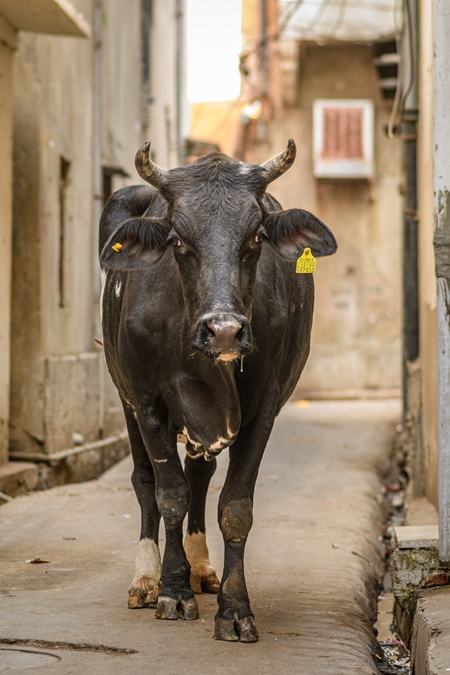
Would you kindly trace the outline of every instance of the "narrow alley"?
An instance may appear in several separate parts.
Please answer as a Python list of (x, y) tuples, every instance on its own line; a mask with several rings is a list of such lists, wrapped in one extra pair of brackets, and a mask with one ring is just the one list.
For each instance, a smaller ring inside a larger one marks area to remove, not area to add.
[[(256, 490), (254, 525), (247, 544), (246, 571), (249, 592), (260, 636), (258, 644), (216, 642), (212, 638), (216, 599), (211, 595), (198, 596), (201, 619), (191, 622), (156, 621), (153, 609), (127, 610), (127, 589), (132, 577), (139, 533), (139, 509), (130, 483), (131, 459), (127, 457), (98, 480), (60, 487), (19, 497), (0, 507), (0, 536), (3, 546), (0, 615), (0, 670), (15, 673), (31, 667), (34, 673), (109, 673), (140, 672), (197, 675), (229, 673), (272, 673), (306, 675), (376, 674), (376, 640), (370, 622), (376, 618), (376, 583), (383, 574), (384, 546), (379, 539), (386, 514), (381, 480), (388, 467), (395, 427), (401, 416), (399, 400), (374, 401), (308, 402), (298, 401), (287, 404), (278, 418), (262, 464)], [(222, 539), (216, 520), (217, 500), (226, 470), (226, 450), (211, 485), (207, 509), (207, 529), (211, 560), (221, 575)], [(38, 557), (45, 563), (32, 564)]]

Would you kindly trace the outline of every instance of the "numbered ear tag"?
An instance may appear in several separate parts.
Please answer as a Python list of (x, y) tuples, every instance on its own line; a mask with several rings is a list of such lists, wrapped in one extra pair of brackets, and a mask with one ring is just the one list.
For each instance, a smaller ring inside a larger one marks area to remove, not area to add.
[(113, 250), (118, 253), (122, 250), (122, 244), (118, 242), (119, 243), (114, 244), (112, 247)]
[(306, 247), (304, 250), (302, 255), (297, 259), (296, 268), (296, 273), (311, 274), (315, 272), (316, 268), (316, 259), (313, 255), (310, 248)]

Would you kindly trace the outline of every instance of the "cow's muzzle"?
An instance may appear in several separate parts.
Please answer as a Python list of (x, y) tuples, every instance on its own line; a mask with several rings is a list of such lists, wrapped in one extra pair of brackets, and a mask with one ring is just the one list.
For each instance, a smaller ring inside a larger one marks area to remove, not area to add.
[(199, 321), (194, 342), (194, 348), (207, 356), (225, 361), (231, 361), (250, 352), (251, 346), (251, 340), (249, 323), (245, 316), (237, 314), (220, 313), (205, 316)]

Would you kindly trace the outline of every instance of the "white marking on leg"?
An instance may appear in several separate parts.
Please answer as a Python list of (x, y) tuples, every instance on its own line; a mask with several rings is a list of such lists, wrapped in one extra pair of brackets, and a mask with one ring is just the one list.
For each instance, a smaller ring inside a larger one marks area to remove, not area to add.
[(122, 287), (122, 283), (119, 279), (116, 283), (115, 288), (115, 294), (117, 298), (120, 298), (121, 291)]
[(191, 573), (195, 571), (203, 577), (216, 572), (209, 562), (209, 553), (206, 541), (206, 533), (201, 532), (191, 534), (187, 533), (185, 537), (184, 544), (185, 553), (191, 566)]
[(138, 543), (138, 551), (135, 562), (135, 572), (131, 587), (141, 585), (141, 578), (146, 577), (159, 581), (161, 577), (161, 560), (159, 548), (153, 540), (145, 538)]
[(155, 462), (160, 463), (165, 463), (169, 460), (165, 459), (154, 459)]

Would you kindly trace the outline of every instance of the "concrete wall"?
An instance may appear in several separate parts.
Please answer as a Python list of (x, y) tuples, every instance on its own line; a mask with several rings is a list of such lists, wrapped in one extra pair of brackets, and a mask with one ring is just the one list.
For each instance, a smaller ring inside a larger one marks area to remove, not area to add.
[[(134, 155), (149, 131), (149, 84), (155, 89), (153, 108), (160, 116), (170, 102), (170, 113), (176, 123), (176, 74), (172, 63), (176, 31), (174, 2), (131, 0), (104, 0), (99, 16), (94, 0), (78, 0), (74, 3), (95, 28), (92, 38), (87, 40), (21, 34), (14, 65), (14, 230), (12, 301), (11, 410), (11, 456), (32, 459), (59, 455), (68, 449), (78, 461), (58, 472), (61, 481), (86, 478), (78, 450), (86, 447), (87, 455), (98, 452), (97, 460), (86, 457), (85, 470), (94, 473), (111, 461), (98, 451), (98, 442), (109, 437), (120, 445), (116, 453), (123, 453), (123, 441), (117, 437), (125, 426), (118, 396), (106, 370), (103, 353), (93, 341), (101, 336), (98, 318), (99, 281), (97, 254), (97, 236), (102, 168), (115, 171), (113, 190), (127, 183), (141, 182), (134, 168)], [(153, 3), (153, 35), (158, 35), (160, 55), (151, 59), (161, 70), (144, 81), (143, 60), (143, 30), (150, 30), (149, 16), (141, 13)], [(167, 146), (155, 139), (153, 145), (167, 151)], [(1, 125), (1, 133), (8, 137), (8, 125)]]
[[(401, 178), (401, 148), (399, 140), (388, 140), (384, 130), (389, 118), (390, 108), (380, 97), (370, 47), (339, 43), (322, 46), (308, 42), (303, 46), (296, 79), (288, 70), (290, 83), (297, 82), (297, 105), (286, 105), (270, 125), (270, 146), (260, 147), (254, 154), (254, 161), (260, 161), (281, 150), (291, 135), (296, 141), (298, 150), (296, 162), (287, 174), (273, 184), (270, 190), (286, 208), (301, 207), (314, 213), (332, 229), (340, 247), (336, 256), (318, 261), (318, 267), (315, 277), (317, 298), (310, 357), (300, 383), (299, 393), (306, 395), (381, 393), (398, 394), (400, 385), (401, 301), (401, 197), (399, 193)], [(318, 181), (313, 177), (312, 156), (312, 105), (315, 98), (370, 98), (375, 103), (375, 159), (376, 175), (373, 182)], [(285, 101), (293, 100), (291, 94), (285, 90)]]
[[(73, 433), (83, 433), (82, 420), (75, 424), (74, 416), (80, 414), (71, 395), (74, 374), (80, 371), (77, 355), (93, 351), (93, 297), (92, 146), (93, 140), (92, 119), (92, 45), (90, 41), (79, 41), (63, 38), (21, 34), (14, 70), (14, 154), (15, 158), (13, 292), (12, 332), (15, 337), (12, 350), (11, 445), (13, 451), (41, 451), (49, 453), (73, 446)], [(79, 8), (88, 18), (91, 13), (90, 0), (78, 3)], [(90, 429), (89, 440), (98, 439), (98, 429)], [(63, 181), (61, 166), (67, 162), (67, 175)], [(89, 415), (88, 406), (83, 406), (84, 413)], [(90, 391), (98, 393), (98, 384)], [(61, 416), (64, 420), (64, 433), (61, 427)]]

